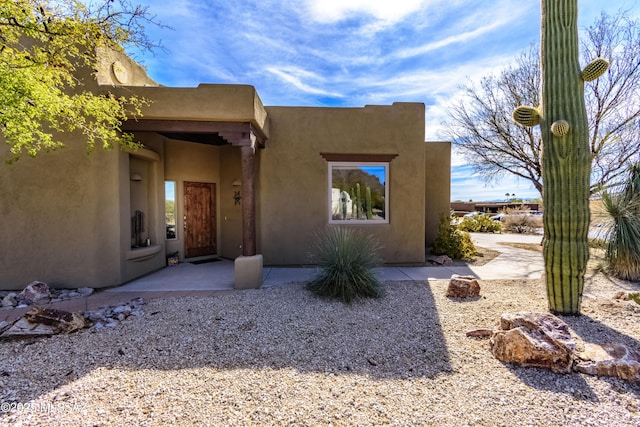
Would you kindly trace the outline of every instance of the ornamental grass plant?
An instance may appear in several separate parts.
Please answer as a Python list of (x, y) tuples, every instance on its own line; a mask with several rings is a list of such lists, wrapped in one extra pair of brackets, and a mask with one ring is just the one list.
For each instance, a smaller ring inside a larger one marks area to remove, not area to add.
[(371, 235), (356, 229), (341, 227), (335, 227), (316, 234), (313, 246), (314, 252), (312, 260), (318, 265), (320, 270), (316, 277), (307, 285), (308, 289), (321, 296), (339, 299), (348, 304), (359, 297), (381, 297), (382, 285), (373, 269), (381, 263), (380, 253), (381, 247), (377, 240)]
[(602, 192), (602, 205), (606, 214), (610, 219), (609, 226), (606, 232), (606, 245), (605, 258), (610, 274), (621, 279), (636, 281), (640, 280), (640, 163), (636, 163), (630, 167), (629, 177), (622, 190), (618, 193)]

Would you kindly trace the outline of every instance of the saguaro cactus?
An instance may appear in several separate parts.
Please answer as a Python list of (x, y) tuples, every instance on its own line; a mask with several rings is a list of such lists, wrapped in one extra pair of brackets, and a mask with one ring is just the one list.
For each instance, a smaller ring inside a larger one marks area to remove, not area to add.
[(362, 201), (361, 197), (360, 184), (356, 182), (356, 196), (355, 198), (357, 211), (356, 212), (356, 219), (361, 219), (361, 215), (362, 207), (361, 208)]
[(371, 190), (369, 186), (366, 187), (365, 196), (365, 201), (366, 219), (371, 220), (372, 218), (372, 205), (371, 194)]
[(514, 120), (525, 126), (540, 125), (543, 144), (543, 157), (544, 249), (547, 294), (550, 311), (565, 314), (579, 314), (584, 282), (584, 275), (588, 258), (589, 192), (591, 165), (591, 156), (588, 140), (588, 125), (584, 97), (584, 82), (596, 79), (606, 71), (609, 62), (604, 59), (595, 59), (584, 70), (580, 69), (577, 19), (578, 15), (578, 0), (541, 0), (542, 23), (541, 30), (542, 102), (540, 107), (520, 106), (513, 113)]

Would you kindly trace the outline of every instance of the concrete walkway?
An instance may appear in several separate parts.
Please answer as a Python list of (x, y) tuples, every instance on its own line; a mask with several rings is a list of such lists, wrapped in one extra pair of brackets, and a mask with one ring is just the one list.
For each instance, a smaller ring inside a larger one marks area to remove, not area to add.
[[(182, 263), (176, 266), (167, 267), (121, 286), (98, 291), (88, 297), (47, 304), (47, 307), (70, 311), (84, 311), (129, 301), (137, 296), (146, 299), (186, 296), (205, 297), (234, 292), (234, 261), (222, 260), (203, 264)], [(390, 281), (449, 279), (452, 274), (471, 275), (483, 280), (514, 279), (539, 279), (544, 269), (542, 254), (538, 252), (514, 248), (499, 243), (507, 241), (529, 243), (540, 243), (542, 236), (472, 233), (472, 239), (477, 246), (498, 251), (500, 255), (483, 266), (419, 266), (415, 267), (393, 266), (385, 266), (376, 270), (381, 280)], [(267, 288), (311, 280), (318, 270), (313, 267), (265, 267), (262, 287)], [(28, 308), (0, 310), (0, 321), (11, 321), (23, 315)]]
[[(499, 251), (500, 255), (483, 266), (419, 266), (415, 267), (387, 266), (376, 269), (379, 277), (384, 281), (449, 279), (452, 274), (471, 275), (484, 280), (511, 279), (535, 279), (541, 277), (543, 270), (543, 259), (541, 253), (511, 247), (500, 244), (500, 242), (509, 242), (540, 243), (542, 236), (472, 233), (472, 239), (477, 246)], [(168, 267), (118, 287), (103, 291), (118, 293), (149, 291), (194, 291), (233, 290), (234, 278), (234, 263), (228, 259), (197, 265), (188, 263), (183, 263), (172, 267)], [(310, 281), (318, 270), (313, 267), (264, 267), (262, 288), (267, 288), (289, 283)]]

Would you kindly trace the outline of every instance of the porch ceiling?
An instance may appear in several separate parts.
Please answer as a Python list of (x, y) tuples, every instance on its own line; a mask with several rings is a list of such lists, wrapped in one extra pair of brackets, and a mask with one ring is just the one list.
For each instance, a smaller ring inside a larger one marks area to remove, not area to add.
[(216, 133), (190, 133), (184, 132), (180, 133), (160, 132), (159, 133), (167, 138), (176, 140), (193, 142), (217, 146), (225, 145), (230, 143), (221, 137)]
[(156, 132), (168, 138), (219, 146), (229, 143), (233, 145), (245, 145), (254, 139), (259, 147), (264, 148), (266, 138), (261, 130), (249, 122), (227, 122), (205, 121), (143, 119), (137, 120), (130, 119), (123, 124), (122, 130), (126, 132)]

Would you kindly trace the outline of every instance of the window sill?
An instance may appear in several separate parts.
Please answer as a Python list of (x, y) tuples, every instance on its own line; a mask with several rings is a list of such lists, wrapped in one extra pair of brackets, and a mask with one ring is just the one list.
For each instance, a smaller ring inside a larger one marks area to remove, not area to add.
[(151, 245), (151, 246), (133, 249), (126, 252), (126, 260), (131, 261), (137, 262), (144, 261), (153, 257), (161, 251), (161, 245)]

